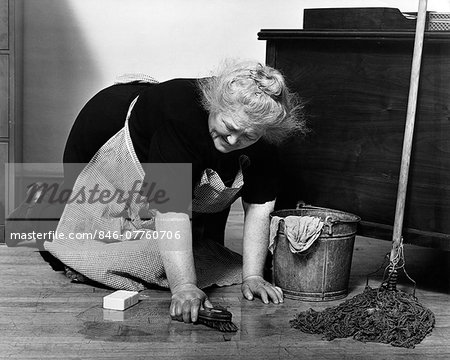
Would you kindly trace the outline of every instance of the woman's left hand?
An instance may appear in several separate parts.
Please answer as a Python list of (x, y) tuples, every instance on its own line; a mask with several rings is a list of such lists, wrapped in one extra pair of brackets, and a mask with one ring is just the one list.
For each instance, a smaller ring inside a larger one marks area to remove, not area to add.
[(242, 292), (244, 296), (247, 300), (253, 300), (254, 296), (260, 297), (263, 303), (267, 304), (271, 301), (276, 304), (283, 303), (283, 293), (280, 287), (274, 286), (265, 280), (260, 276), (249, 276), (244, 279), (241, 288)]

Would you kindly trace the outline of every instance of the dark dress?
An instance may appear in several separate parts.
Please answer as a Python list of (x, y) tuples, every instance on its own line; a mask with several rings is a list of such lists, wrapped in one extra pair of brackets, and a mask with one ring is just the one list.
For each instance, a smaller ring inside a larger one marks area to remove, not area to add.
[[(129, 120), (130, 133), (136, 155), (141, 163), (192, 163), (192, 183), (194, 187), (198, 183), (203, 172), (207, 168), (215, 170), (220, 176), (225, 185), (230, 186), (239, 168), (240, 155), (247, 155), (251, 164), (243, 171), (244, 183), (241, 194), (244, 201), (251, 203), (262, 203), (275, 199), (276, 194), (277, 156), (276, 148), (261, 140), (247, 148), (225, 154), (217, 151), (208, 131), (208, 114), (201, 105), (201, 95), (196, 79), (175, 79), (157, 84), (132, 83), (115, 85), (102, 90), (89, 101), (80, 112), (72, 128), (65, 147), (64, 156), (65, 184), (73, 184), (79, 171), (72, 166), (67, 166), (68, 163), (88, 163), (103, 144), (123, 127), (130, 103), (139, 95)], [(223, 244), (225, 224), (229, 212), (228, 208), (215, 214), (207, 214), (193, 213), (193, 223), (194, 239), (208, 237)]]

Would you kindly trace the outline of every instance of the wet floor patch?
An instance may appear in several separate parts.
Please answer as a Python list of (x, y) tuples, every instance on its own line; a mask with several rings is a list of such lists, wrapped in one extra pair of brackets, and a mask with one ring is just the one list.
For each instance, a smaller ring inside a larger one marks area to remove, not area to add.
[(78, 332), (83, 335), (86, 339), (92, 340), (122, 342), (196, 342), (200, 343), (209, 342), (219, 342), (235, 340), (239, 339), (239, 333), (223, 333), (203, 325), (191, 324), (185, 324), (171, 319), (168, 312), (170, 303), (169, 300), (159, 301), (145, 299), (139, 301), (139, 303), (124, 311), (103, 309), (101, 305), (93, 306), (80, 313), (75, 317), (82, 322)]

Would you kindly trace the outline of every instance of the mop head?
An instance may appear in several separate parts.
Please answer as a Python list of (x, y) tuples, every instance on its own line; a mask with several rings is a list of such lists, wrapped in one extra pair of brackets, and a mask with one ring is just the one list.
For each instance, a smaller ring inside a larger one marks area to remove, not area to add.
[(332, 340), (338, 338), (352, 337), (357, 340), (364, 342), (376, 342), (389, 344), (400, 347), (413, 348), (425, 338), (431, 332), (435, 322), (434, 314), (418, 302), (414, 296), (398, 290), (389, 290), (383, 286), (377, 289), (373, 289), (367, 286), (363, 293), (345, 301), (336, 307), (328, 308), (320, 313), (312, 309), (298, 314), (290, 322), (291, 326), (306, 333), (317, 334), (322, 334), (326, 340)]

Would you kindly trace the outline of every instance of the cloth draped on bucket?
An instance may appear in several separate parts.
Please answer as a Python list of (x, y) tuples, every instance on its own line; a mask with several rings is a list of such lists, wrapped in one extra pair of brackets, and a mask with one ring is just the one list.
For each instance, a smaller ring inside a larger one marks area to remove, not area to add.
[(278, 230), (280, 225), (280, 221), (284, 221), (284, 232), (289, 242), (290, 251), (293, 253), (304, 252), (318, 239), (321, 234), (324, 223), (320, 217), (306, 216), (289, 216), (283, 217), (273, 216), (270, 225), (270, 233), (269, 250), (273, 253), (276, 246), (275, 238), (277, 237)]
[[(85, 202), (69, 201), (65, 207), (52, 242), (45, 242), (44, 248), (66, 265), (88, 278), (112, 288), (138, 291), (152, 286), (169, 287), (156, 240), (148, 240), (141, 230), (151, 232), (155, 230), (154, 213), (145, 205), (133, 198), (128, 200), (125, 204), (113, 201), (106, 204), (99, 202)], [(77, 194), (98, 185), (100, 191), (127, 193), (137, 181), (143, 182), (145, 174), (134, 150), (128, 127), (128, 120), (136, 98), (130, 106), (124, 127), (106, 143), (99, 150), (78, 176), (71, 194)], [(204, 288), (213, 285), (224, 286), (240, 283), (242, 278), (242, 256), (213, 241), (203, 240), (194, 249), (194, 257), (198, 286)], [(209, 212), (219, 211), (233, 202), (243, 184), (241, 170), (231, 188), (221, 186), (215, 191), (214, 186), (220, 185), (212, 171), (207, 172), (215, 180), (208, 185), (207, 176), (202, 178), (203, 190), (193, 191), (199, 194), (215, 193), (215, 201), (208, 202), (205, 210)], [(131, 230), (137, 230), (142, 236), (136, 239), (122, 236)], [(82, 234), (85, 239), (77, 239), (77, 234)], [(197, 209), (193, 206), (194, 211), (202, 210), (199, 203)]]

